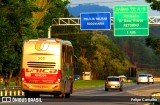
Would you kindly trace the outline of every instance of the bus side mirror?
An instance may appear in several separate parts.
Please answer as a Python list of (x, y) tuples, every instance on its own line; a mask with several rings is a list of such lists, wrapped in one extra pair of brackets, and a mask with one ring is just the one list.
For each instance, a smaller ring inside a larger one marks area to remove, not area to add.
[(74, 54), (74, 68), (77, 68), (78, 66), (78, 59)]

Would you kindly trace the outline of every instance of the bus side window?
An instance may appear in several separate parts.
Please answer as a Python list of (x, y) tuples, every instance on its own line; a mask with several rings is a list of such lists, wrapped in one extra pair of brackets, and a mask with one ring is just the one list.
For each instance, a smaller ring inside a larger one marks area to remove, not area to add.
[(69, 48), (70, 47), (66, 46), (67, 56), (67, 63), (69, 63)]
[(65, 46), (63, 44), (62, 48), (62, 52), (63, 64), (65, 61)]
[(70, 63), (73, 64), (73, 48), (71, 48), (70, 51), (70, 61), (71, 59)]
[(71, 65), (72, 61), (72, 47), (69, 47), (69, 62)]

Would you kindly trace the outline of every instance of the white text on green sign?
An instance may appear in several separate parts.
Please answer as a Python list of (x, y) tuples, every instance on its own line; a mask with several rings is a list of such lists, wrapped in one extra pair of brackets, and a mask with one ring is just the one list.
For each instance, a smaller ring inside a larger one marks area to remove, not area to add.
[(115, 6), (114, 9), (114, 36), (148, 36), (149, 34), (148, 16), (148, 6)]

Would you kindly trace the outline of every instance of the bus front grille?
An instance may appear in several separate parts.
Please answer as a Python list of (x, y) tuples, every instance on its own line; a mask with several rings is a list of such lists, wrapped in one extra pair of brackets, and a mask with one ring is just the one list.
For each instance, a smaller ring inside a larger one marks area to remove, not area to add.
[(54, 68), (56, 65), (56, 63), (54, 62), (27, 62), (28, 67), (37, 68)]

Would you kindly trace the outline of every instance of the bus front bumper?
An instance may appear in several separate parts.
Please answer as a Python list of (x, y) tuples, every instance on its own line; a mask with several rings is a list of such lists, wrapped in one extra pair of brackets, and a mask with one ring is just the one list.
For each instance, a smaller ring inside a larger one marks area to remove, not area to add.
[(30, 91), (34, 92), (38, 91), (45, 92), (58, 92), (61, 90), (60, 86), (61, 88), (61, 83), (55, 84), (36, 84), (26, 83), (22, 83), (22, 91)]

